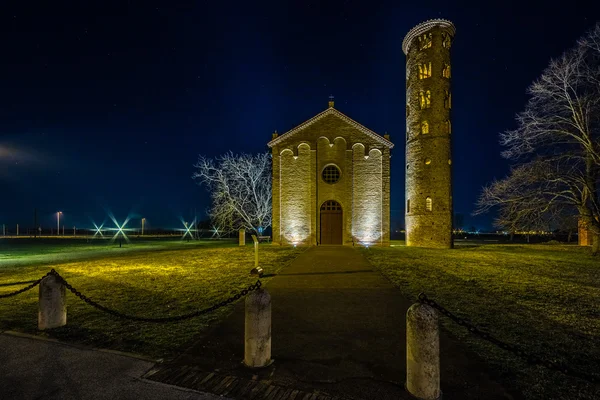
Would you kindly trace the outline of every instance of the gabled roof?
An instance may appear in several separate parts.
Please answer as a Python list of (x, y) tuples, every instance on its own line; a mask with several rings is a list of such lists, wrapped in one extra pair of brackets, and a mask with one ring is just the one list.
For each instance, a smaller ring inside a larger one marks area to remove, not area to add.
[(268, 143), (268, 147), (273, 147), (282, 141), (305, 129), (328, 115), (332, 115), (337, 117), (367, 135), (375, 139), (384, 145), (390, 148), (394, 148), (394, 144), (380, 135), (376, 133), (350, 118), (333, 107), (329, 107), (329, 108), (294, 128), (280, 135)]

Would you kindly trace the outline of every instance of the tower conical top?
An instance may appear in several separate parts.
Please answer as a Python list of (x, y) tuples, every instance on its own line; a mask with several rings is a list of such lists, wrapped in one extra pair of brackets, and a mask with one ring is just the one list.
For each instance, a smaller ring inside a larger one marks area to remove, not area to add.
[(454, 25), (451, 21), (443, 19), (432, 19), (423, 22), (414, 27), (408, 32), (403, 41), (402, 46), (403, 52), (408, 55), (408, 50), (413, 39), (435, 27), (440, 27), (445, 29), (449, 32), (451, 36), (454, 36), (456, 30)]

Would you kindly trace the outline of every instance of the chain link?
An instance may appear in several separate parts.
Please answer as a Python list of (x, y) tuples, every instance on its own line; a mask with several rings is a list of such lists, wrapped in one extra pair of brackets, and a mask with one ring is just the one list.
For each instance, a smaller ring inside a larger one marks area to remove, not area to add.
[(558, 371), (566, 375), (582, 379), (592, 383), (600, 383), (600, 378), (596, 376), (576, 371), (562, 363), (549, 360), (528, 352), (517, 346), (506, 343), (500, 340), (486, 332), (482, 331), (474, 325), (464, 319), (460, 318), (443, 307), (433, 300), (429, 299), (425, 293), (420, 293), (418, 297), (419, 302), (429, 305), (461, 326), (465, 327), (471, 333), (491, 343), (524, 359), (531, 365), (540, 365), (552, 370)]
[(259, 289), (262, 284), (260, 280), (238, 293), (225, 300), (205, 309), (195, 311), (190, 313), (177, 316), (156, 318), (140, 317), (127, 314), (108, 308), (90, 299), (72, 286), (61, 276), (53, 270), (54, 272), (51, 271), (62, 284), (71, 292), (76, 296), (91, 306), (114, 316), (121, 318), (135, 321), (157, 323), (177, 322), (197, 317), (211, 312), (226, 306), (231, 303), (238, 300), (252, 291)]
[(54, 270), (52, 270), (49, 272), (41, 278), (37, 280), (33, 281), (31, 281), (31, 284), (21, 289), (14, 292), (9, 293), (0, 295), (0, 299), (2, 298), (6, 298), (18, 295), (18, 294), (23, 293), (34, 288), (35, 287), (46, 277), (52, 274)]

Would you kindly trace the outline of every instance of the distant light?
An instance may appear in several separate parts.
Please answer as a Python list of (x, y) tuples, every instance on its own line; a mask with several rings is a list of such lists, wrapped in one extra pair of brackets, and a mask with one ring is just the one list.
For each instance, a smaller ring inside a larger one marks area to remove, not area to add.
[(194, 228), (196, 225), (196, 219), (193, 220), (192, 223), (189, 224), (181, 219), (180, 220), (184, 226), (182, 239), (185, 239), (189, 234), (189, 237), (193, 239), (194, 237), (195, 236), (191, 233), (197, 231), (198, 230)]

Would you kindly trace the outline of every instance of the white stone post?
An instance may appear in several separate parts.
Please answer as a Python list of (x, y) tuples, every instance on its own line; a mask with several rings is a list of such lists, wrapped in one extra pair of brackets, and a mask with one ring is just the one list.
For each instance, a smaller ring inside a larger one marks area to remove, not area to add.
[(254, 368), (259, 368), (268, 366), (272, 363), (271, 356), (271, 297), (266, 289), (259, 289), (250, 293), (245, 300), (245, 349), (244, 364), (249, 367)]
[(239, 232), (239, 246), (245, 246), (245, 229), (240, 229)]
[(39, 286), (39, 302), (38, 325), (38, 330), (43, 330), (62, 326), (66, 325), (66, 290), (64, 285), (53, 275), (47, 275), (41, 282)]
[(258, 268), (258, 245), (259, 243), (257, 238), (256, 235), (251, 235), (252, 239), (253, 239), (255, 254), (255, 268)]
[(407, 343), (407, 373), (406, 388), (411, 395), (421, 400), (435, 400), (441, 398), (440, 377), (439, 334), (438, 316), (435, 310), (427, 304), (416, 303), (410, 307), (407, 313), (406, 335)]

